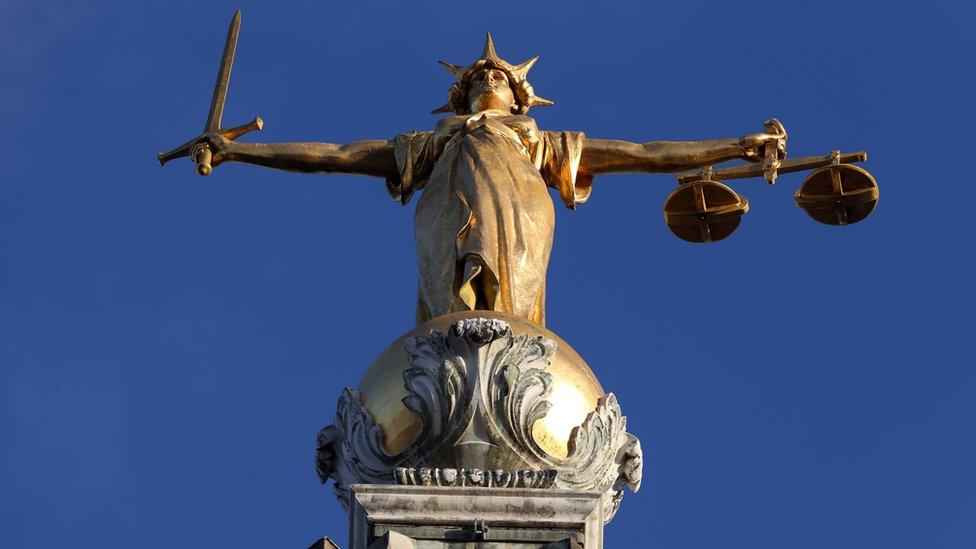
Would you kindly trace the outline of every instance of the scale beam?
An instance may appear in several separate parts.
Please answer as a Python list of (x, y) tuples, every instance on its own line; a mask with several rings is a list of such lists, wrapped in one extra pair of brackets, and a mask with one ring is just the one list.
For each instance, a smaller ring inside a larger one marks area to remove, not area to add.
[[(776, 169), (780, 173), (787, 173), (821, 168), (836, 163), (848, 164), (867, 161), (867, 151), (858, 151), (849, 153), (840, 153), (839, 157), (834, 155), (812, 156), (780, 161), (780, 166)], [(757, 177), (763, 177), (765, 173), (764, 163), (756, 163), (743, 166), (738, 166), (715, 171), (711, 174), (710, 179), (722, 181), (734, 179), (741, 179)], [(677, 176), (679, 184), (686, 184), (699, 180), (706, 179), (705, 172), (700, 171), (692, 173), (681, 174)]]

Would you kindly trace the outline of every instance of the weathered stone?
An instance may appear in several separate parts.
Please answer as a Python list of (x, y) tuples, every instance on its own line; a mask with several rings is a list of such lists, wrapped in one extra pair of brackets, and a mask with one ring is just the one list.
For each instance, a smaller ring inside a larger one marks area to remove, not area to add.
[(577, 547), (602, 548), (603, 522), (603, 494), (598, 492), (575, 492), (535, 489), (407, 486), (358, 484), (350, 487), (350, 549), (405, 547), (420, 549), (451, 548), (510, 548)]

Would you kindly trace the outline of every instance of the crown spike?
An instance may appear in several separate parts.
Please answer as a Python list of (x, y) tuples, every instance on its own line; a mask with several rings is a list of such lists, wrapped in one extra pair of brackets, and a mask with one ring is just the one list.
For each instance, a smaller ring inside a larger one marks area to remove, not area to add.
[(434, 114), (454, 112), (454, 108), (450, 101), (442, 106), (435, 109), (430, 112), (430, 114)]
[(528, 73), (539, 58), (539, 56), (535, 56), (530, 59), (520, 64), (513, 67), (513, 74), (516, 78), (524, 80)]
[(550, 106), (554, 105), (554, 102), (550, 100), (537, 96), (533, 96), (529, 101), (529, 106)]
[(484, 47), (481, 57), (483, 59), (496, 60), (500, 60), (496, 52), (492, 37), (489, 31), (486, 35)]
[(444, 68), (450, 72), (455, 79), (460, 79), (464, 73), (466, 69), (465, 67), (461, 67), (444, 61), (438, 61)]

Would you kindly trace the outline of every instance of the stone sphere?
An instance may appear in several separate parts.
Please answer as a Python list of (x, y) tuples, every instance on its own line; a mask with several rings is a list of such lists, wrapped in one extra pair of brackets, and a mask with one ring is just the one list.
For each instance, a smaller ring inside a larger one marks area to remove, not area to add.
[(547, 371), (552, 374), (552, 391), (548, 399), (551, 404), (548, 414), (533, 425), (532, 435), (543, 450), (556, 457), (565, 458), (568, 454), (568, 443), (572, 430), (583, 422), (588, 414), (596, 408), (598, 401), (605, 393), (596, 377), (584, 361), (569, 345), (548, 329), (524, 319), (495, 311), (466, 311), (446, 315), (433, 319), (407, 332), (385, 349), (366, 371), (358, 387), (362, 403), (382, 430), (387, 451), (398, 454), (417, 439), (423, 426), (420, 417), (409, 410), (401, 401), (407, 394), (402, 375), (410, 366), (403, 343), (414, 336), (429, 334), (433, 330), (446, 334), (453, 322), (467, 318), (494, 318), (507, 322), (515, 335), (541, 336), (556, 342), (557, 348)]

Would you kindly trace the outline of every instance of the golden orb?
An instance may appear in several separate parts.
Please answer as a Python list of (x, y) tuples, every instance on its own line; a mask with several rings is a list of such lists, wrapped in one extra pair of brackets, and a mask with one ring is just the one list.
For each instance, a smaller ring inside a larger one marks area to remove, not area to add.
[(362, 403), (382, 430), (387, 450), (395, 454), (402, 451), (417, 439), (423, 429), (420, 417), (406, 408), (401, 400), (407, 395), (402, 374), (410, 365), (403, 345), (408, 338), (429, 334), (432, 329), (446, 334), (453, 322), (466, 318), (487, 317), (507, 321), (515, 335), (542, 336), (555, 342), (558, 347), (547, 370), (552, 376), (552, 389), (548, 401), (552, 404), (548, 414), (536, 422), (532, 430), (533, 437), (542, 449), (556, 457), (565, 458), (568, 454), (568, 442), (573, 429), (581, 424), (589, 413), (595, 409), (599, 400), (605, 393), (596, 377), (584, 361), (569, 345), (548, 329), (519, 317), (495, 311), (467, 311), (440, 316), (416, 327), (399, 338), (384, 350), (366, 371), (358, 387)]

